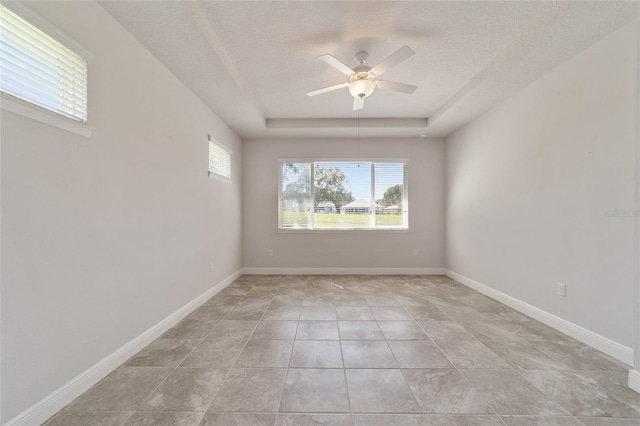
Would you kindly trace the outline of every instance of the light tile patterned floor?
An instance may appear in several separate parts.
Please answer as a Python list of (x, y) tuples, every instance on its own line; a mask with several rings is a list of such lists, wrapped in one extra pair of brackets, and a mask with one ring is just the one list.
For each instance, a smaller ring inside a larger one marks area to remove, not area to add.
[(626, 388), (628, 366), (619, 362), (444, 276), (242, 276), (47, 422), (46, 426), (118, 426), (127, 425), (207, 426), (315, 425), (384, 426), (394, 425), (513, 426), (621, 426), (640, 425), (640, 395)]

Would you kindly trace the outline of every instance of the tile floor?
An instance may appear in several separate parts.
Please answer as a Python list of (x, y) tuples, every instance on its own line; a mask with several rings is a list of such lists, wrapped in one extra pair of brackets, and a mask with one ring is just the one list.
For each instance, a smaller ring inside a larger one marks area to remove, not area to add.
[(443, 276), (242, 276), (47, 422), (47, 426), (107, 426), (156, 425), (179, 426), (344, 425), (357, 426), (396, 425), (513, 426), (621, 426), (640, 425), (640, 395), (626, 388), (628, 366)]

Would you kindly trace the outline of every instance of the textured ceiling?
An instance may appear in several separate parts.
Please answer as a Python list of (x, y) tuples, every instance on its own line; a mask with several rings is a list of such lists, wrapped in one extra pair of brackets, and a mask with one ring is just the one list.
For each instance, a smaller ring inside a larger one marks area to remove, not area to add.
[[(389, 137), (443, 136), (460, 127), (493, 105), (514, 93), (606, 35), (633, 19), (636, 7), (634, 2), (420, 2), (354, 2), (214, 1), (210, 2), (154, 1), (138, 2), (100, 1), (101, 5), (167, 67), (244, 138), (321, 137), (355, 137), (357, 119), (357, 112), (352, 111), (352, 98), (346, 89), (307, 98), (306, 92), (346, 81), (346, 76), (318, 59), (319, 55), (329, 53), (350, 66), (355, 66), (354, 53), (364, 49), (370, 53), (368, 64), (374, 65), (405, 44), (417, 51), (414, 56), (385, 73), (384, 79), (420, 86), (413, 96), (377, 89), (366, 101), (360, 117), (368, 119), (359, 131), (362, 136)], [(417, 117), (422, 120), (391, 120)]]

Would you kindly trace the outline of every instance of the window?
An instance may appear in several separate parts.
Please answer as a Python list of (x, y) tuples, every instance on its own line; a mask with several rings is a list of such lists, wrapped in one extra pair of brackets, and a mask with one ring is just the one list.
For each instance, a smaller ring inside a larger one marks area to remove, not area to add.
[(0, 91), (7, 94), (61, 115), (83, 124), (87, 123), (87, 60), (26, 20), (5, 6), (0, 5)]
[(214, 140), (209, 135), (209, 176), (230, 182), (231, 176), (231, 156), (232, 152), (222, 145)]
[(279, 173), (279, 204), (278, 229), (330, 230), (408, 230), (408, 203), (406, 174), (407, 160), (345, 161), (341, 160), (303, 161), (283, 159), (278, 161)]

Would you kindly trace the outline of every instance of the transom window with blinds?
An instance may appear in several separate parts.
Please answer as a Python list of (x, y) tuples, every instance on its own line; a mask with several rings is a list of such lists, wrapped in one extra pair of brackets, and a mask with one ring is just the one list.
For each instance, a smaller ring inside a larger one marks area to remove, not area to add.
[(87, 124), (87, 60), (5, 6), (0, 5), (0, 90), (6, 94), (54, 112), (83, 124)]
[(278, 159), (279, 172), (278, 229), (286, 230), (408, 230), (407, 159), (390, 159), (365, 161), (325, 160), (311, 161), (301, 160)]
[(216, 141), (209, 135), (208, 137), (209, 141), (209, 176), (224, 181), (230, 182), (231, 176), (231, 158), (232, 152)]

